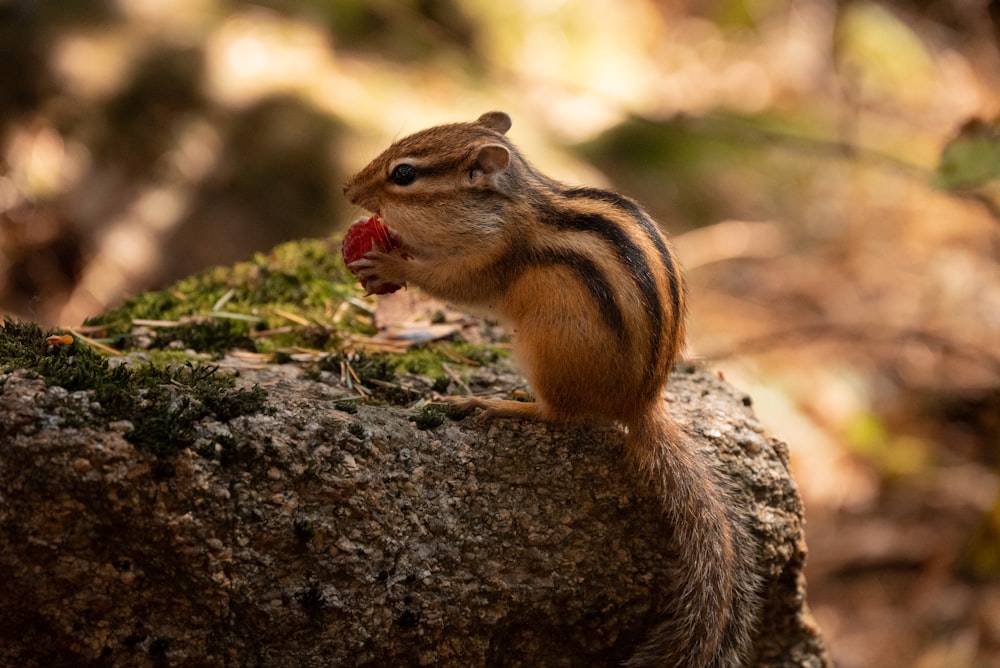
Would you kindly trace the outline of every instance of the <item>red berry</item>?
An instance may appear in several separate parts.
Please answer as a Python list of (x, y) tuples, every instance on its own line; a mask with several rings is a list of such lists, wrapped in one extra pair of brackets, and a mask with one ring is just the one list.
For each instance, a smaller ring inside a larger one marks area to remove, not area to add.
[[(349, 264), (360, 259), (368, 252), (374, 249), (389, 252), (399, 245), (388, 229), (376, 214), (368, 218), (359, 220), (350, 226), (344, 235), (342, 243), (342, 254), (345, 264)], [(382, 284), (373, 294), (386, 294), (399, 290), (402, 286), (391, 284)], [(364, 287), (368, 291), (368, 286), (363, 282)]]

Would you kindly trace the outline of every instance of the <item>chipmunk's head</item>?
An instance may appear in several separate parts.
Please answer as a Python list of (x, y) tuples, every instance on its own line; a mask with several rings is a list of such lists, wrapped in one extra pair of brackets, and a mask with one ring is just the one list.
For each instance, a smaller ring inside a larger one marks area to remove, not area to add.
[[(436, 126), (398, 140), (348, 181), (344, 188), (345, 196), (353, 203), (380, 216), (405, 246), (435, 244), (445, 241), (454, 244), (463, 235), (483, 234), (499, 218), (490, 215), (490, 196), (503, 196), (508, 187), (510, 167), (515, 150), (504, 135), (511, 126), (511, 119), (505, 112), (493, 111), (483, 115), (473, 122)], [(437, 237), (451, 234), (449, 240)]]

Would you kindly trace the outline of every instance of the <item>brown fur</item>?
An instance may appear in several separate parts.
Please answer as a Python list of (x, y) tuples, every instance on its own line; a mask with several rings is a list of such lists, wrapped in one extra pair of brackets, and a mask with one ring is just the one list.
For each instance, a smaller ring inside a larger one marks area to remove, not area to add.
[[(514, 329), (516, 354), (537, 399), (533, 404), (477, 398), (464, 401), (466, 406), (485, 408), (490, 414), (561, 421), (592, 415), (619, 422), (627, 428), (627, 460), (640, 479), (657, 493), (675, 534), (682, 574), (662, 623), (626, 664), (631, 667), (734, 668), (743, 664), (759, 608), (754, 542), (747, 530), (745, 512), (732, 499), (726, 484), (669, 416), (659, 395), (684, 340), (685, 290), (673, 252), (659, 228), (635, 202), (611, 192), (585, 188), (570, 189), (537, 172), (505, 137), (511, 121), (503, 112), (489, 112), (475, 122), (437, 126), (399, 140), (349, 181), (344, 192), (353, 203), (379, 214), (400, 240), (401, 248), (389, 253), (373, 251), (351, 266), (374, 287), (380, 282), (417, 285), (431, 294), (495, 318)], [(411, 183), (395, 184), (392, 170), (402, 162), (416, 169), (417, 177)]]

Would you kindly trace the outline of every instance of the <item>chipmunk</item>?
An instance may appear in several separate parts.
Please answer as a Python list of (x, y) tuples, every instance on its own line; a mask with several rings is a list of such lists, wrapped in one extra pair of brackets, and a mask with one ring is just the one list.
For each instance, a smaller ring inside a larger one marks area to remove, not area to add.
[(513, 330), (515, 356), (535, 395), (535, 402), (474, 398), (461, 401), (462, 408), (483, 408), (488, 415), (563, 421), (592, 415), (622, 424), (626, 430), (626, 459), (641, 480), (652, 487), (675, 534), (681, 575), (660, 624), (624, 665), (632, 667), (734, 668), (745, 664), (759, 608), (755, 542), (747, 528), (746, 514), (704, 455), (671, 418), (660, 394), (684, 340), (686, 293), (681, 271), (666, 237), (642, 207), (633, 200), (610, 191), (588, 187), (568, 187), (538, 172), (505, 136), (512, 123), (506, 112), (492, 111), (473, 122), (435, 126), (399, 140), (349, 180), (343, 191), (350, 202), (379, 215), (400, 244), (389, 253), (374, 249), (350, 265), (373, 293), (381, 283), (418, 286), (429, 294), (497, 320)]

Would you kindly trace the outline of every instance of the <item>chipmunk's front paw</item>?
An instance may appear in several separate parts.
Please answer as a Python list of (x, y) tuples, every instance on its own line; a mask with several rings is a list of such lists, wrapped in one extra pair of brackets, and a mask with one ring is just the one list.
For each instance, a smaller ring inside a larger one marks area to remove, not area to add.
[(356, 275), (366, 290), (366, 294), (384, 294), (395, 291), (406, 285), (406, 269), (407, 257), (400, 251), (396, 250), (388, 252), (373, 249), (365, 254), (359, 259), (347, 265), (350, 271)]

